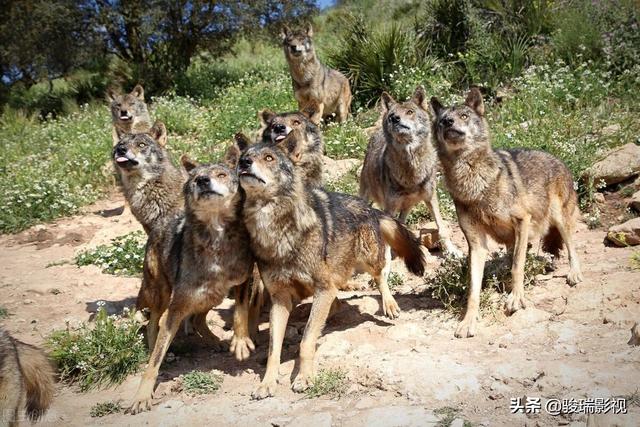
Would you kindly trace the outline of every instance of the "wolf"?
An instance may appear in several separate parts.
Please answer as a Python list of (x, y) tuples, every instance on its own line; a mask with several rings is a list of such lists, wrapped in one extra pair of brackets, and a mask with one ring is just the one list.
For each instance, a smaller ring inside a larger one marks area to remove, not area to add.
[(298, 165), (304, 155), (303, 132), (296, 128), (277, 144), (260, 143), (245, 149), (238, 166), (240, 182), (247, 195), (242, 214), (251, 239), (251, 244), (262, 278), (271, 298), (269, 354), (265, 376), (260, 386), (253, 394), (253, 398), (260, 399), (274, 395), (284, 334), (293, 302), (313, 295), (313, 304), (300, 349), (300, 371), (293, 384), (294, 391), (301, 392), (311, 385), (316, 344), (338, 290), (344, 289), (355, 268), (363, 269), (372, 275), (382, 296), (383, 313), (392, 319), (399, 315), (399, 308), (388, 287), (387, 281), (390, 265), (390, 246), (403, 258), (409, 271), (420, 276), (424, 271), (425, 257), (416, 238), (402, 224), (378, 210), (372, 208), (362, 199), (349, 195), (328, 192), (318, 187), (309, 189), (304, 186), (304, 173)]
[(439, 168), (438, 157), (432, 139), (432, 114), (423, 88), (418, 86), (410, 100), (398, 103), (388, 92), (383, 92), (381, 97), (382, 115), (382, 126), (370, 137), (360, 177), (360, 197), (374, 202), (390, 215), (399, 214), (399, 220), (404, 223), (407, 215), (417, 203), (424, 201), (429, 208), (438, 228), (444, 250), (452, 255), (461, 256), (460, 252), (450, 240), (450, 232), (440, 213), (436, 190), (437, 180), (437, 172)]
[(49, 361), (43, 352), (35, 347), (12, 338), (7, 332), (0, 328), (0, 426), (18, 426), (24, 410), (31, 421), (36, 421), (44, 415), (52, 403), (54, 392), (54, 371)]
[(110, 106), (112, 118), (112, 133), (113, 145), (117, 144), (120, 139), (124, 134), (146, 132), (152, 127), (152, 123), (144, 97), (144, 90), (142, 86), (138, 84), (134, 88), (129, 94), (120, 94), (112, 89), (108, 90), (106, 96)]
[(171, 233), (162, 240), (156, 240), (152, 234), (148, 245), (150, 250), (158, 254), (156, 266), (145, 261), (145, 278), (151, 278), (162, 283), (162, 288), (171, 290), (167, 306), (162, 308), (162, 315), (159, 321), (159, 329), (150, 359), (130, 409), (132, 414), (150, 409), (152, 394), (159, 369), (167, 350), (181, 323), (189, 315), (207, 313), (211, 308), (220, 304), (231, 288), (248, 283), (253, 277), (254, 260), (249, 244), (249, 235), (240, 214), (244, 197), (235, 170), (235, 163), (225, 164), (201, 165), (183, 156), (182, 165), (190, 174), (184, 186), (185, 208), (184, 216), (175, 219), (170, 225)]
[(322, 176), (324, 145), (320, 129), (312, 122), (308, 116), (300, 112), (289, 112), (277, 114), (267, 109), (260, 112), (259, 116), (261, 123), (261, 127), (259, 134), (263, 143), (276, 144), (280, 143), (293, 130), (300, 130), (301, 138), (299, 142), (302, 146), (302, 157), (299, 166), (305, 173), (304, 183), (308, 186), (313, 187), (322, 186), (323, 182)]
[(299, 110), (311, 112), (311, 121), (318, 125), (322, 119), (336, 113), (337, 122), (348, 120), (352, 98), (351, 89), (348, 79), (341, 72), (329, 68), (322, 64), (317, 57), (312, 39), (313, 35), (313, 28), (309, 24), (305, 30), (292, 30), (284, 25), (281, 32), (282, 41), (285, 57), (288, 63), (291, 75), (295, 99), (298, 103)]
[(437, 137), (437, 149), (443, 168), (446, 185), (454, 201), (459, 222), (468, 243), (469, 253), (470, 286), (466, 313), (455, 333), (455, 337), (470, 337), (476, 334), (479, 310), (479, 302), (484, 266), (488, 251), (487, 242), (490, 237), (513, 251), (512, 271), (512, 289), (506, 303), (506, 311), (511, 313), (526, 306), (524, 291), (524, 267), (528, 243), (542, 240), (542, 249), (557, 256), (564, 241), (569, 255), (570, 269), (566, 280), (572, 286), (583, 280), (573, 236), (578, 212), (576, 194), (571, 173), (561, 161), (546, 152), (522, 149), (510, 150), (492, 150), (482, 95), (476, 87), (469, 91), (464, 103), (445, 108), (435, 97), (430, 100), (436, 115), (434, 131)]

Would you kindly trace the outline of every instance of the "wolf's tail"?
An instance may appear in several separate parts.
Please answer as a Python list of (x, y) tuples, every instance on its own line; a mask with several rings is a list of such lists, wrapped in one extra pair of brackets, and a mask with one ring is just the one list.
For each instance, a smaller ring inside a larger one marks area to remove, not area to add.
[(556, 226), (551, 226), (546, 234), (543, 238), (542, 245), (542, 250), (555, 256), (558, 257), (563, 246), (563, 239), (561, 234), (559, 230)]
[(46, 356), (40, 349), (17, 340), (14, 341), (18, 354), (19, 363), (23, 374), (27, 398), (26, 409), (28, 417), (33, 421), (38, 420), (48, 409), (52, 403), (54, 391), (54, 370)]
[(419, 241), (414, 234), (398, 221), (387, 216), (380, 217), (380, 229), (384, 240), (400, 257), (404, 259), (407, 269), (414, 274), (420, 276), (424, 274), (426, 260)]

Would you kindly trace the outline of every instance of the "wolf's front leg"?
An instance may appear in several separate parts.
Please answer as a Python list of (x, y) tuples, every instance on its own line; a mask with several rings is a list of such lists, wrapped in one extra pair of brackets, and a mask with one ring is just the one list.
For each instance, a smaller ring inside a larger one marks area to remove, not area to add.
[(282, 346), (289, 315), (292, 308), (291, 296), (284, 285), (283, 290), (271, 295), (272, 301), (272, 305), (270, 313), (270, 342), (268, 360), (265, 375), (260, 385), (252, 394), (252, 398), (258, 400), (275, 395), (281, 357)]
[(377, 285), (381, 295), (383, 311), (384, 315), (392, 319), (399, 317), (400, 313), (400, 308), (391, 293), (388, 284), (388, 278), (390, 273), (391, 261), (391, 250), (390, 246), (385, 244), (385, 263), (382, 271), (378, 274), (374, 274), (373, 277)]
[(298, 374), (292, 384), (292, 389), (296, 392), (303, 392), (311, 386), (314, 374), (314, 358), (316, 349), (317, 341), (324, 327), (332, 304), (336, 297), (337, 289), (331, 285), (326, 288), (317, 290), (314, 295), (311, 311), (300, 346), (300, 369)]
[(518, 310), (526, 308), (526, 302), (524, 292), (524, 274), (528, 241), (528, 236), (530, 220), (530, 216), (525, 214), (524, 218), (516, 220), (515, 239), (514, 250), (512, 262), (512, 289), (506, 303), (506, 309), (509, 314), (513, 313)]
[(249, 326), (249, 318), (250, 292), (251, 288), (250, 279), (240, 285), (236, 289), (236, 294), (234, 310), (233, 325), (233, 337), (230, 346), (230, 350), (235, 356), (237, 360), (241, 361), (247, 359), (250, 355), (251, 351), (255, 350), (255, 346), (250, 337)]

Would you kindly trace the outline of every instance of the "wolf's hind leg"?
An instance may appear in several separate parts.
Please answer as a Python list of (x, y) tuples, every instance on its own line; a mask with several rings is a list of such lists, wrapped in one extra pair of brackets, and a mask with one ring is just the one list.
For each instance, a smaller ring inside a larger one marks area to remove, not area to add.
[(292, 389), (296, 392), (303, 392), (311, 386), (314, 374), (314, 358), (316, 350), (317, 341), (324, 327), (332, 304), (337, 295), (337, 289), (331, 284), (323, 289), (317, 290), (314, 295), (311, 311), (300, 346), (300, 369), (298, 374), (292, 384)]
[(443, 219), (440, 212), (436, 188), (434, 187), (430, 197), (426, 202), (427, 205), (437, 226), (441, 241), (445, 252), (455, 257), (462, 257), (462, 252), (455, 246), (451, 240), (451, 233), (448, 225)]
[(570, 269), (567, 278), (567, 283), (572, 286), (583, 281), (583, 276), (579, 259), (577, 253), (574, 240), (574, 233), (573, 220), (571, 216), (566, 217), (555, 218), (555, 224), (562, 237), (567, 249), (569, 259)]
[(526, 308), (526, 302), (524, 292), (524, 274), (528, 241), (528, 237), (530, 221), (530, 216), (526, 215), (521, 219), (516, 219), (517, 223), (515, 230), (515, 241), (513, 251), (512, 267), (511, 271), (512, 275), (512, 289), (506, 303), (506, 309), (509, 314), (513, 313), (518, 310)]
[(159, 323), (162, 312), (156, 309), (150, 311), (149, 319), (147, 325), (147, 337), (148, 347), (150, 351), (153, 351), (156, 341), (158, 335)]
[(390, 272), (391, 262), (391, 250), (389, 245), (385, 245), (385, 256), (384, 265), (381, 271), (373, 274), (374, 281), (375, 281), (381, 295), (382, 301), (382, 307), (384, 315), (392, 319), (399, 317), (400, 312), (400, 308), (391, 293), (388, 284), (388, 280)]

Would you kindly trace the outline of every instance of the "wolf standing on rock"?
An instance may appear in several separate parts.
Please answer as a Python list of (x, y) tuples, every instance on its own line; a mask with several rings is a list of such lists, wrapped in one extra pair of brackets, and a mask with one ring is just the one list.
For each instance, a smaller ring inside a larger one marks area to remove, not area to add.
[(130, 94), (119, 94), (111, 89), (107, 91), (107, 99), (110, 104), (113, 128), (112, 135), (113, 141), (113, 145), (117, 144), (119, 140), (124, 134), (133, 133), (148, 132), (152, 125), (147, 106), (144, 99), (144, 88), (140, 85), (136, 85)]
[(339, 123), (348, 119), (351, 104), (352, 96), (348, 79), (341, 72), (329, 68), (322, 64), (318, 59), (312, 42), (313, 32), (311, 25), (307, 25), (306, 30), (290, 30), (287, 26), (283, 27), (281, 34), (285, 56), (289, 65), (295, 98), (298, 102), (299, 110), (303, 112), (309, 112), (311, 121), (318, 125), (322, 119), (335, 113)]
[(387, 92), (383, 92), (381, 99), (383, 108), (382, 125), (370, 138), (360, 178), (360, 196), (366, 200), (371, 200), (381, 207), (387, 214), (394, 215), (399, 214), (399, 220), (404, 223), (406, 217), (412, 208), (422, 200), (426, 203), (438, 228), (444, 251), (459, 257), (460, 252), (450, 240), (450, 231), (440, 213), (436, 189), (437, 182), (438, 158), (432, 139), (432, 119), (423, 87), (417, 87), (411, 99), (402, 103), (395, 101)]
[(466, 314), (454, 334), (458, 337), (470, 337), (476, 334), (479, 311), (479, 303), (484, 267), (488, 252), (488, 239), (492, 238), (513, 251), (512, 272), (512, 289), (506, 304), (507, 311), (512, 313), (526, 306), (524, 291), (524, 271), (528, 242), (542, 241), (542, 249), (557, 256), (563, 243), (567, 246), (570, 265), (567, 281), (571, 286), (583, 280), (573, 236), (578, 212), (576, 194), (571, 173), (561, 161), (546, 152), (527, 150), (493, 150), (490, 141), (488, 125), (484, 117), (484, 106), (481, 92), (476, 88), (471, 88), (464, 104), (446, 108), (435, 97), (430, 100), (437, 117), (434, 125), (437, 138), (437, 146), (447, 186), (453, 198), (460, 225), (469, 245), (470, 286)]

